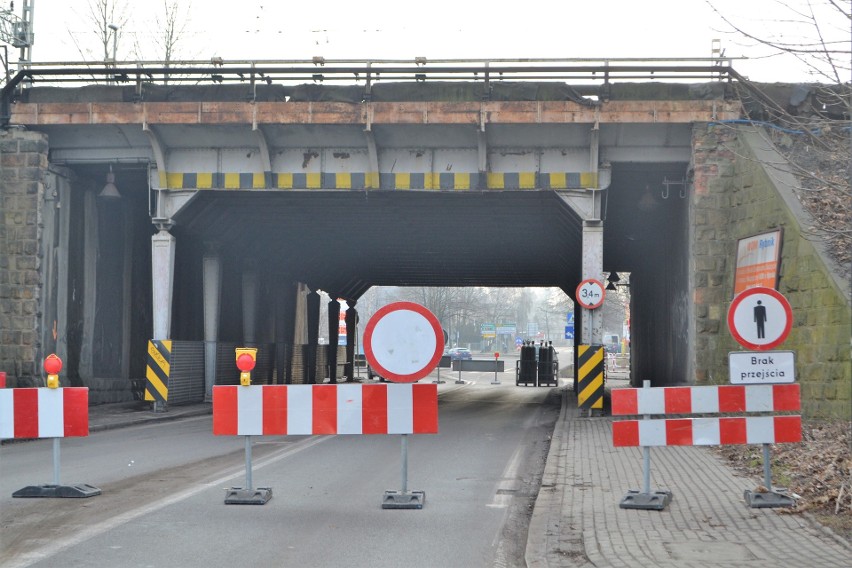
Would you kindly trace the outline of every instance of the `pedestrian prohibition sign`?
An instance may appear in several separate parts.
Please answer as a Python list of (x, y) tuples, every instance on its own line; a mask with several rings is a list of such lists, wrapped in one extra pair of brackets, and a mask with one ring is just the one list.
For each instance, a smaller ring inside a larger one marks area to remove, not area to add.
[(376, 373), (393, 382), (416, 382), (430, 373), (437, 365), (443, 353), (444, 344), (443, 331), (436, 317), (426, 308), (418, 304), (410, 302), (396, 302), (385, 306), (376, 312), (370, 319), (365, 329), (363, 342), (366, 360)]
[(728, 311), (728, 327), (735, 340), (745, 348), (762, 351), (771, 349), (782, 343), (787, 337), (791, 329), (792, 323), (792, 310), (786, 298), (776, 290), (764, 287), (754, 287), (745, 290), (735, 297)]

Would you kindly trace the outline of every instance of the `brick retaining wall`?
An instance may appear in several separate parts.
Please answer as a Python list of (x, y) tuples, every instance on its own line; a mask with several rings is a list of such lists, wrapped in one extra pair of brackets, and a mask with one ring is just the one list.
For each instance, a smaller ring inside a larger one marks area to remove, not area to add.
[[(691, 207), (692, 278), (695, 320), (694, 341), (696, 380), (697, 384), (720, 384), (728, 382), (727, 353), (741, 349), (727, 329), (727, 310), (733, 298), (733, 277), (737, 240), (779, 227), (783, 228), (781, 271), (778, 289), (791, 303), (794, 321), (790, 337), (776, 349), (795, 351), (797, 359), (797, 379), (802, 385), (803, 412), (810, 417), (852, 417), (852, 364), (850, 360), (850, 334), (852, 330), (852, 310), (848, 294), (834, 268), (818, 248), (813, 235), (803, 235), (803, 228), (810, 224), (807, 214), (799, 208), (790, 188), (782, 183), (784, 175), (764, 166), (755, 154), (755, 132), (720, 124), (696, 126), (693, 133), (694, 189)], [(766, 145), (761, 137), (757, 144)]]
[(32, 132), (11, 130), (0, 132), (0, 185), (2, 196), (0, 203), (0, 369), (9, 375), (8, 386), (41, 386), (41, 368), (36, 365), (36, 358), (41, 355), (37, 330), (42, 277), (39, 253), (42, 228), (42, 207), (44, 203), (44, 186), (43, 179), (48, 167), (48, 144), (46, 135)]

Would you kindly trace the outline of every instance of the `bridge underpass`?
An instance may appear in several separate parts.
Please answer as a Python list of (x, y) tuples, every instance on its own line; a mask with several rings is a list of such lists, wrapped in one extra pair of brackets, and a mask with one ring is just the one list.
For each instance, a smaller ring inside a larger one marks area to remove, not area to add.
[[(711, 89), (694, 99), (666, 101), (653, 88), (641, 98), (633, 94), (610, 111), (592, 100), (471, 102), (415, 100), (370, 103), (277, 102), (165, 103), (116, 102), (116, 87), (86, 92), (89, 103), (67, 102), (67, 92), (31, 90), (13, 106), (12, 121), (48, 134), (50, 164), (75, 214), (57, 226), (58, 256), (67, 258), (67, 274), (87, 291), (79, 296), (59, 289), (55, 311), (79, 314), (83, 329), (64, 329), (65, 349), (81, 384), (103, 376), (124, 380), (144, 374), (146, 336), (205, 345), (207, 387), (221, 380), (222, 356), (216, 344), (275, 344), (271, 365), (293, 355), (285, 346), (315, 343), (319, 311), (317, 289), (353, 303), (371, 286), (557, 286), (571, 296), (580, 280), (618, 271), (631, 272), (633, 375), (661, 385), (684, 381), (688, 374), (688, 210), (685, 199), (693, 122), (735, 116), (738, 108)], [(109, 171), (113, 172), (124, 203), (96, 198)], [(601, 327), (585, 312), (578, 322), (585, 342), (600, 342)], [(299, 379), (278, 371), (278, 380), (315, 380), (310, 375)], [(430, 94), (436, 98), (447, 90), (440, 86)], [(217, 96), (211, 87), (199, 100)]]

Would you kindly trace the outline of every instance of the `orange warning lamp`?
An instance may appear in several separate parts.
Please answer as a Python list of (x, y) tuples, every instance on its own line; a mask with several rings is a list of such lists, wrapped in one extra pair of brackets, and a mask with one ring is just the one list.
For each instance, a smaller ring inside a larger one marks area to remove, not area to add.
[(56, 354), (50, 354), (45, 359), (43, 365), (44, 370), (47, 372), (47, 387), (52, 389), (59, 388), (59, 377), (58, 375), (61, 370), (63, 365), (61, 360)]
[(255, 368), (257, 348), (236, 348), (235, 350), (237, 367), (241, 371), (240, 378), (240, 384), (243, 386), (249, 386), (251, 383), (251, 371)]

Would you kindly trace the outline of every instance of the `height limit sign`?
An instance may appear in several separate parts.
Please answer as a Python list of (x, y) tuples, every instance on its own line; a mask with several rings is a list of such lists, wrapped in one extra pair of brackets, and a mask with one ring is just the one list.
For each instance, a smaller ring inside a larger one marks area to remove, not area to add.
[(603, 304), (605, 297), (605, 290), (603, 285), (600, 281), (593, 279), (586, 279), (579, 284), (576, 290), (576, 302), (583, 308), (591, 310), (598, 308)]

